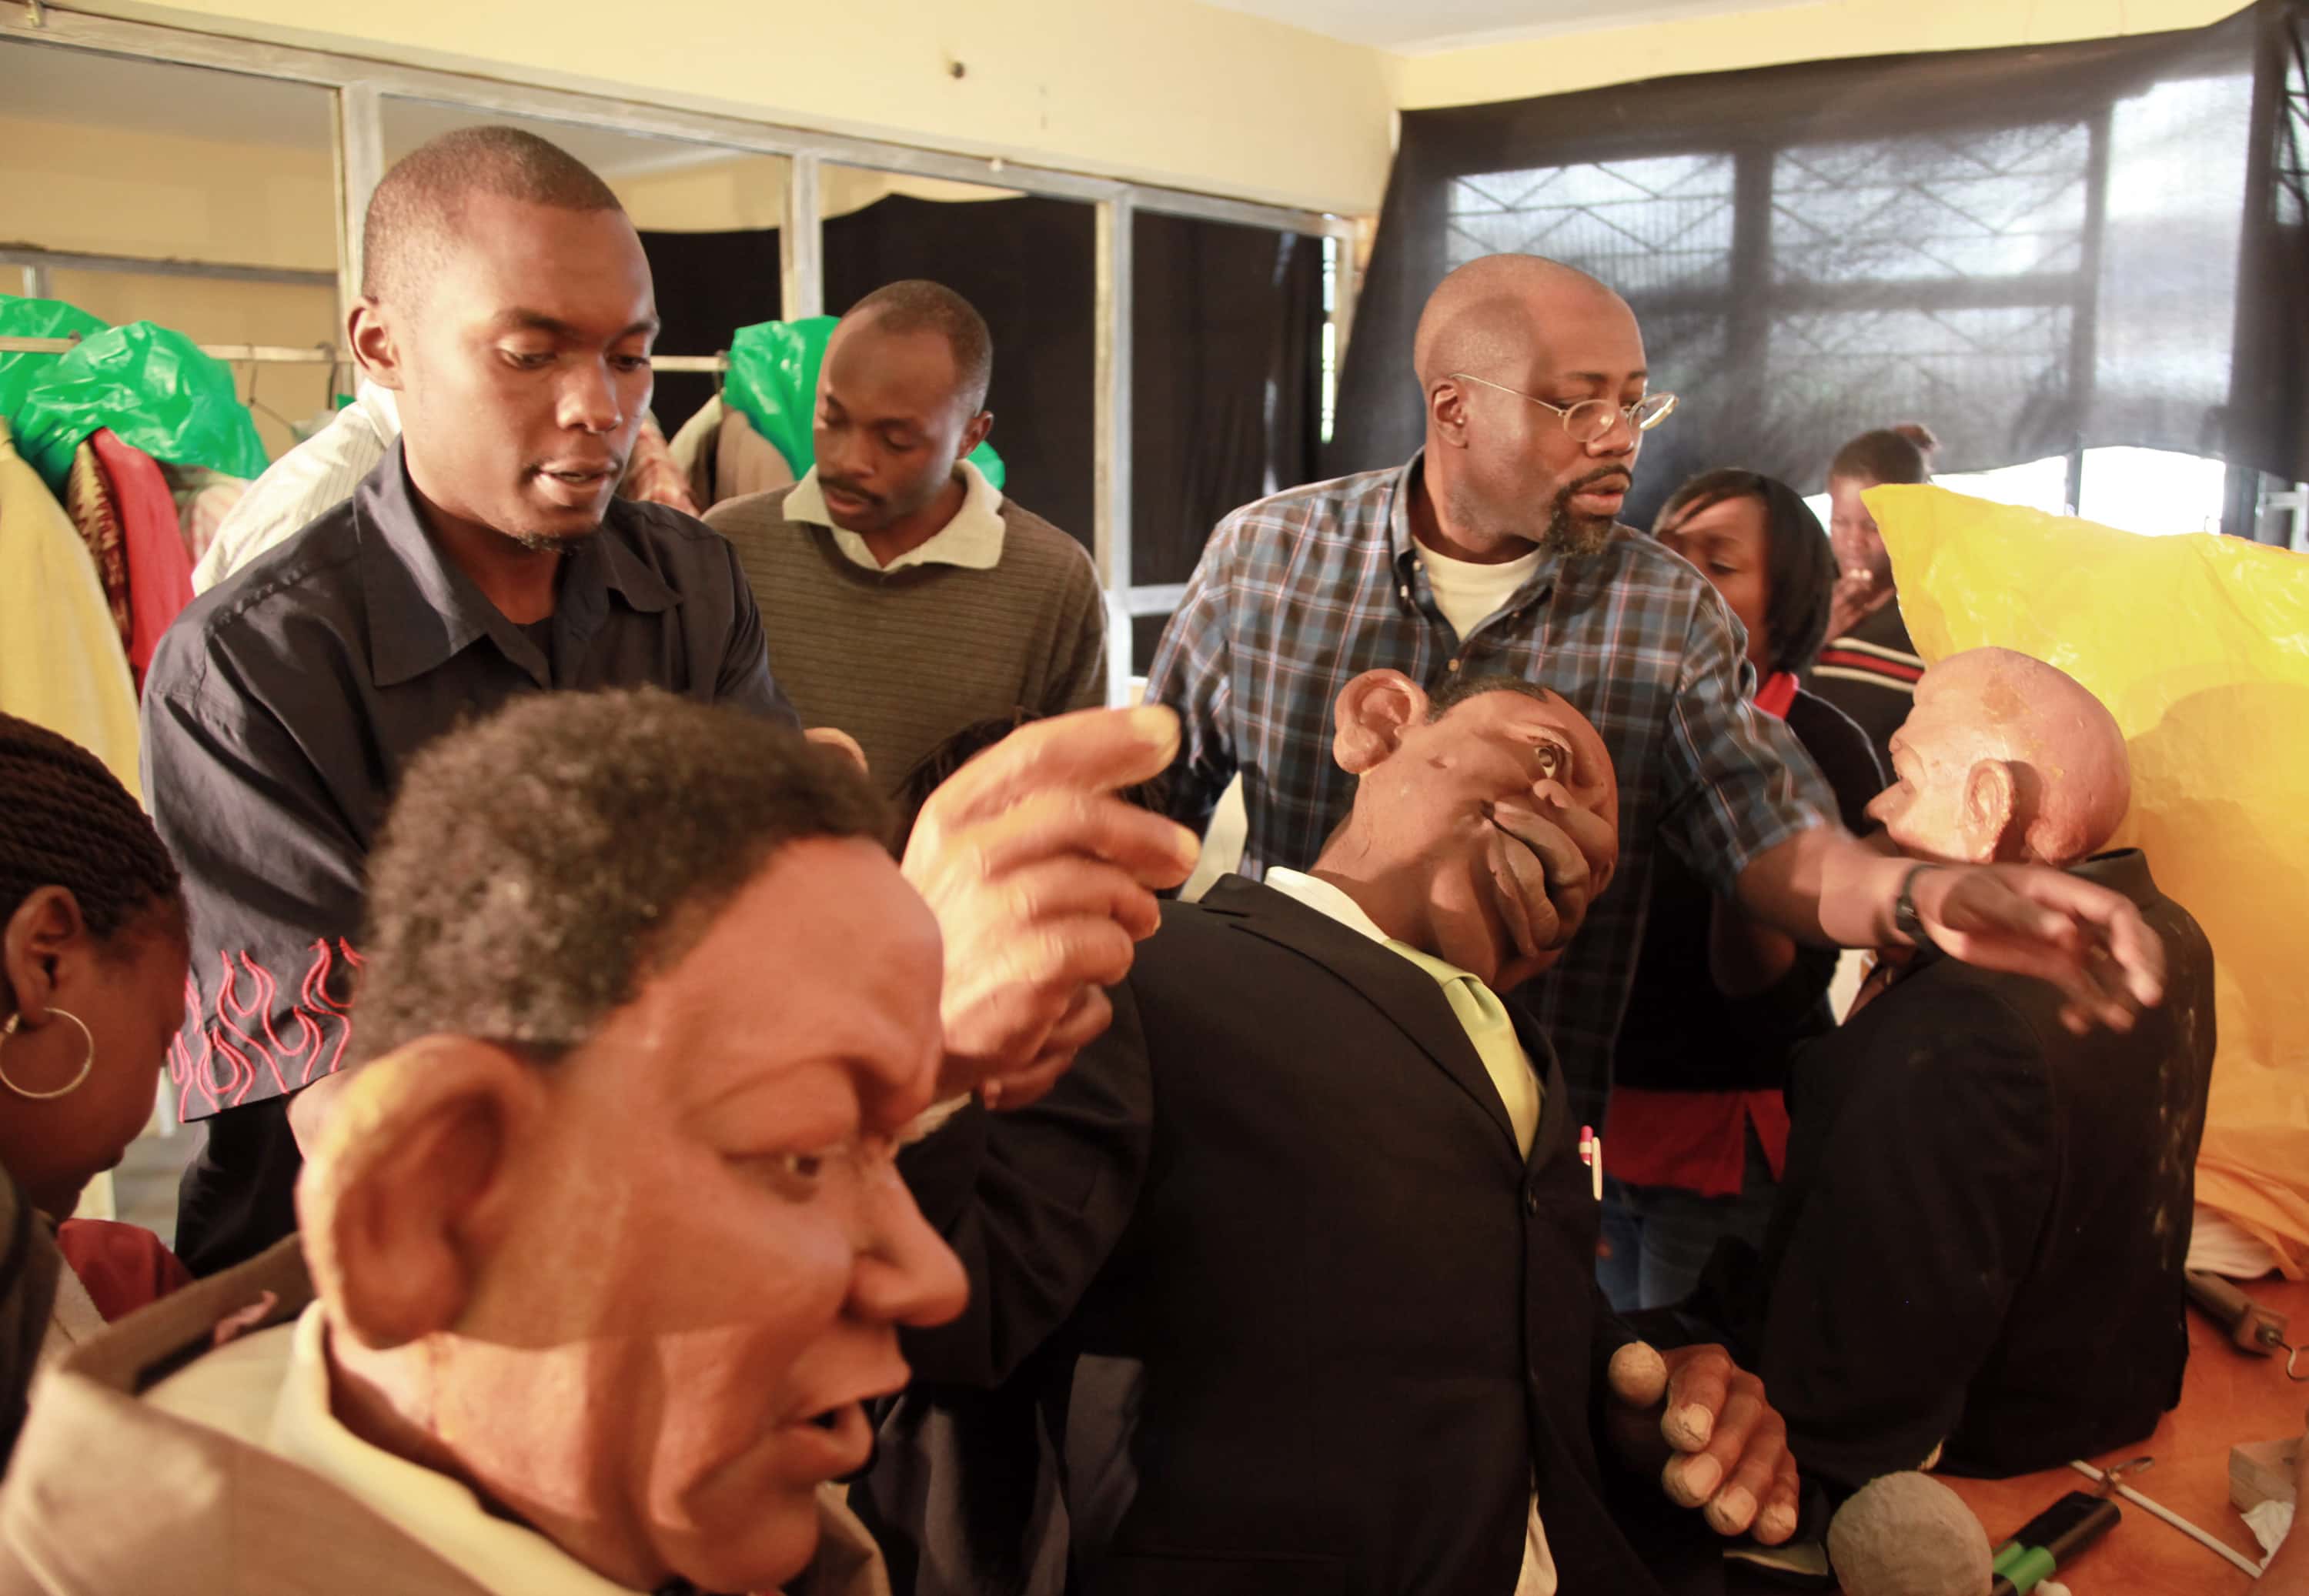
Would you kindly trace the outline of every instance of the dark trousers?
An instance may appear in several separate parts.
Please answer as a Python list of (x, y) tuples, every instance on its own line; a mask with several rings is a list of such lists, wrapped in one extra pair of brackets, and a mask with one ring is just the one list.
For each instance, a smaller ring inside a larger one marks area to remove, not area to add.
[(206, 1119), (204, 1143), (182, 1175), (174, 1250), (195, 1276), (207, 1276), (246, 1261), (296, 1230), (294, 1191), (302, 1160), (287, 1119), (289, 1098), (277, 1097), (219, 1112)]

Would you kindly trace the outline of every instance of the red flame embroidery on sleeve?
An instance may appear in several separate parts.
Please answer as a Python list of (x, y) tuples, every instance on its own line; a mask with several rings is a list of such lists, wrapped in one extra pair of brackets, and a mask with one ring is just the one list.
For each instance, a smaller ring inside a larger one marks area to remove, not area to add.
[(246, 952), (221, 953), (214, 1005), (204, 1015), (196, 984), (187, 979), (187, 1011), (202, 1017), (170, 1046), (170, 1074), (179, 1091), (179, 1118), (190, 1120), (247, 1102), (286, 1094), (340, 1068), (352, 1035), (350, 1011), (330, 991), (330, 980), (341, 959), (349, 970), (358, 971), (361, 962), (345, 939), (317, 938), (294, 1003), (282, 1003), (283, 989), (269, 970)]

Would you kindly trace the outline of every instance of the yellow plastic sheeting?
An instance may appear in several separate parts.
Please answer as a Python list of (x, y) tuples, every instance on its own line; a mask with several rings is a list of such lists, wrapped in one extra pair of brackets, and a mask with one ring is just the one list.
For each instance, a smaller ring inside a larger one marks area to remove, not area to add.
[(2309, 942), (2309, 556), (2211, 533), (2149, 538), (1925, 487), (1881, 487), (1864, 496), (1890, 551), (1903, 617), (1925, 661), (1991, 644), (2030, 654), (2066, 670), (2106, 702), (2130, 740), (2133, 806), (2114, 845), (2143, 848), (2160, 886), (2195, 915), (2215, 948), (2219, 1042), (2196, 1195), (2272, 1247), (2290, 1278), (2309, 1268), (2309, 977), (2301, 957)]

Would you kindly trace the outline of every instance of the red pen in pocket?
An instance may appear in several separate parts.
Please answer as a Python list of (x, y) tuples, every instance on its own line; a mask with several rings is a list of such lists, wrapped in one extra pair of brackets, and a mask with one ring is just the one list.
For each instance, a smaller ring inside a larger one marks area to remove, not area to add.
[(1593, 1195), (1599, 1203), (1603, 1196), (1603, 1145), (1601, 1137), (1589, 1126), (1582, 1125), (1578, 1150), (1580, 1160), (1590, 1167)]

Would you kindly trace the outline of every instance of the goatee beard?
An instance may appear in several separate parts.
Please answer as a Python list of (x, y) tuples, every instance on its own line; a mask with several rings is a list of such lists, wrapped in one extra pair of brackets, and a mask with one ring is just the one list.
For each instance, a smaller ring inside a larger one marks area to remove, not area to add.
[(1540, 546), (1547, 554), (1573, 558), (1589, 557), (1602, 551), (1611, 539), (1616, 524), (1611, 518), (1582, 517), (1571, 515), (1567, 502), (1570, 491), (1560, 496)]
[(562, 534), (534, 532), (518, 532), (506, 534), (516, 545), (530, 552), (569, 554), (599, 534), (601, 528), (597, 525), (580, 532)]

